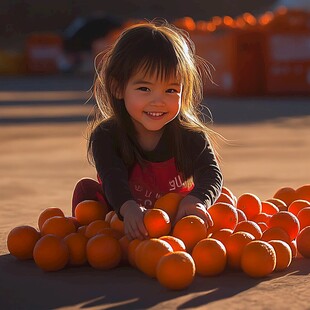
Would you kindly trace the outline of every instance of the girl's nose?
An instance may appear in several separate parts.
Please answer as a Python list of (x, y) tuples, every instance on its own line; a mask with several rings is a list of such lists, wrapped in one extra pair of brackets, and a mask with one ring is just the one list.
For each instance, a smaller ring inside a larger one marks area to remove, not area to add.
[(163, 96), (159, 95), (154, 96), (151, 100), (150, 103), (151, 104), (157, 106), (163, 106), (165, 103), (164, 104), (164, 100)]

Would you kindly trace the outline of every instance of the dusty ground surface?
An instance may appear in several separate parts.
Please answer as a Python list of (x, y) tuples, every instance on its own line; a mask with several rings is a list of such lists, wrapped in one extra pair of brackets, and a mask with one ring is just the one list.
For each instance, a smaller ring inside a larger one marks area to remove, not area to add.
[[(179, 292), (170, 292), (161, 287), (158, 282), (129, 267), (122, 267), (106, 272), (95, 270), (88, 267), (67, 269), (54, 273), (45, 273), (38, 269), (32, 261), (19, 262), (9, 255), (6, 245), (6, 236), (13, 227), (24, 224), (36, 226), (39, 213), (48, 206), (57, 206), (70, 215), (72, 189), (79, 178), (86, 176), (95, 177), (95, 170), (86, 161), (86, 120), (92, 104), (83, 104), (89, 96), (88, 90), (92, 84), (89, 77), (54, 77), (50, 78), (18, 78), (0, 79), (0, 236), (0, 309), (71, 309), (76, 308), (99, 309), (160, 309), (196, 308), (221, 309), (227, 307), (234, 309), (310, 309), (310, 261), (302, 258), (295, 259), (289, 269), (280, 273), (275, 273), (263, 279), (252, 279), (241, 273), (228, 271), (218, 277), (210, 278), (196, 277), (189, 289)], [(263, 200), (272, 197), (276, 190), (283, 186), (297, 187), (310, 182), (310, 101), (307, 97), (273, 98), (208, 98), (206, 102), (212, 112), (214, 120), (213, 128), (227, 139), (227, 143), (221, 143), (222, 168), (226, 186), (232, 190), (237, 197), (245, 192), (255, 193)]]

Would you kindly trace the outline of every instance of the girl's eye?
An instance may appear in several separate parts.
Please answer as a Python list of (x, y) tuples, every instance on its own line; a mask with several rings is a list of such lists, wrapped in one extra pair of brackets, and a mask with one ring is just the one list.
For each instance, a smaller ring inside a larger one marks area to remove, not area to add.
[(179, 91), (175, 89), (169, 89), (165, 92), (172, 93), (179, 93)]
[(144, 92), (149, 91), (150, 91), (150, 89), (146, 87), (140, 87), (137, 89)]

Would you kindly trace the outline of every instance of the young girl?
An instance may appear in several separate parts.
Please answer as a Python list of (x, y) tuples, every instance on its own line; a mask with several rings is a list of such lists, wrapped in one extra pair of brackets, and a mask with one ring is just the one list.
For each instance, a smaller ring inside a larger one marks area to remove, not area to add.
[(147, 208), (152, 208), (156, 199), (169, 192), (178, 192), (184, 196), (180, 203), (175, 222), (187, 215), (196, 215), (203, 219), (207, 225), (213, 225), (207, 210), (215, 201), (220, 193), (222, 185), (222, 175), (214, 152), (210, 142), (212, 133), (200, 119), (199, 114), (203, 91), (203, 79), (208, 76), (207, 66), (194, 52), (194, 45), (186, 33), (165, 22), (151, 22), (133, 26), (123, 32), (114, 45), (105, 55), (99, 65), (94, 85), (94, 96), (96, 100), (95, 115), (88, 146), (89, 157), (95, 165), (99, 182), (84, 178), (77, 183), (73, 196), (73, 215), (75, 207), (80, 201), (88, 199), (103, 200), (113, 209), (124, 222), (125, 232), (130, 239), (148, 237), (143, 222), (143, 216)]

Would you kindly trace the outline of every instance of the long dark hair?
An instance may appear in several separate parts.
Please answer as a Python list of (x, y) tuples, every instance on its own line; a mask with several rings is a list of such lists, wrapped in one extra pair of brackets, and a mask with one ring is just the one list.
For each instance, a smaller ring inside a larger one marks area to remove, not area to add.
[[(173, 76), (177, 77), (183, 85), (181, 108), (178, 116), (166, 126), (173, 137), (173, 150), (176, 161), (177, 168), (187, 180), (192, 176), (192, 163), (189, 159), (188, 150), (184, 149), (179, 127), (184, 127), (190, 130), (199, 132), (205, 135), (206, 140), (210, 143), (216, 134), (213, 130), (209, 129), (201, 116), (201, 103), (203, 99), (203, 86), (206, 80), (211, 77), (209, 68), (206, 62), (195, 54), (195, 47), (188, 34), (165, 21), (154, 21), (132, 26), (123, 31), (112, 47), (106, 51), (96, 69), (96, 76), (93, 88), (93, 92), (96, 102), (93, 121), (90, 130), (90, 135), (103, 121), (114, 121), (117, 127), (120, 151), (123, 160), (127, 167), (132, 167), (135, 162), (143, 163), (133, 123), (126, 109), (123, 101), (118, 94), (123, 93), (130, 77), (140, 69), (149, 74), (154, 74), (163, 79)], [(92, 143), (91, 134), (88, 145), (88, 158), (93, 164)]]

